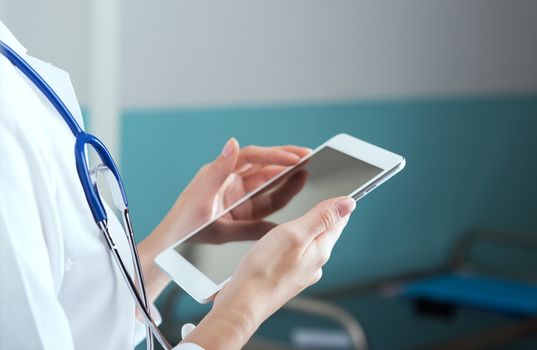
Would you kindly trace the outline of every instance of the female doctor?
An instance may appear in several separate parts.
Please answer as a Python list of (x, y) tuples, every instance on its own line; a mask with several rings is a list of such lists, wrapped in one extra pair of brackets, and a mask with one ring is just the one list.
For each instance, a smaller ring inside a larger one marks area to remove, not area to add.
[[(66, 124), (42, 93), (8, 60), (0, 54), (0, 349), (130, 349), (144, 337), (144, 324), (135, 310), (135, 303), (106, 246), (106, 242), (93, 219), (77, 174), (73, 152), (74, 138)], [(321, 278), (321, 270), (355, 206), (353, 199), (341, 197), (324, 201), (296, 220), (275, 227), (258, 241), (244, 258), (225, 287), (218, 293), (211, 310), (194, 330), (175, 349), (237, 349), (243, 346), (262, 322), (298, 293)], [(229, 204), (268, 179), (284, 167), (297, 163), (309, 150), (295, 146), (240, 148), (236, 140), (230, 139), (214, 161), (202, 167), (158, 226), (138, 247), (150, 306), (170, 280), (153, 262), (156, 255), (214, 215), (214, 203)], [(80, 109), (67, 73), (26, 54), (26, 50), (0, 21), (0, 39), (29, 63), (57, 93), (81, 125)], [(115, 216), (109, 215), (109, 226), (112, 233), (124, 230)], [(248, 212), (239, 217), (229, 217), (230, 221), (253, 222), (255, 218)], [(128, 247), (118, 239), (119, 250), (128, 255)], [(158, 311), (152, 306), (152, 316), (158, 319)], [(260, 203), (252, 203), (252, 214)], [(223, 237), (214, 237), (215, 243)]]

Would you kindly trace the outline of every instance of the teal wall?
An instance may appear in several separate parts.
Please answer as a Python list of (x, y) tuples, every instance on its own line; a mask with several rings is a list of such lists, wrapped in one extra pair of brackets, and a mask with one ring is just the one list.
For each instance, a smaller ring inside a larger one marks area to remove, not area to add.
[(486, 227), (537, 230), (537, 156), (537, 96), (518, 97), (423, 100), (399, 102), (366, 102), (331, 104), (245, 107), (229, 108), (128, 111), (123, 116), (122, 153), (122, 167), (136, 228), (140, 238), (154, 227), (201, 165), (212, 160), (230, 136), (234, 136), (243, 144), (275, 145), (292, 143), (314, 147), (337, 133), (346, 132), (404, 155), (408, 162), (405, 170), (359, 203), (358, 208), (335, 250), (317, 289), (357, 280), (437, 264), (443, 261), (453, 241), (466, 230), (475, 227)]
[[(308, 105), (262, 106), (228, 108), (126, 111), (122, 120), (122, 171), (128, 193), (134, 224), (140, 239), (155, 226), (201, 165), (212, 160), (230, 136), (235, 136), (244, 145), (251, 144), (272, 145), (292, 143), (315, 147), (337, 133), (346, 132), (404, 155), (408, 162), (404, 171), (358, 203), (358, 207), (324, 271), (323, 279), (315, 288), (321, 289), (400, 272), (440, 264), (445, 258), (454, 240), (467, 230), (476, 227), (504, 228), (537, 231), (537, 96), (518, 97), (421, 100), (399, 102), (366, 102)], [(416, 319), (409, 302), (367, 295), (339, 301), (341, 305), (358, 317), (365, 327), (372, 349), (411, 349), (478, 330), (511, 322), (509, 318), (465, 312), (450, 321)], [(284, 312), (272, 317), (257, 334), (285, 339), (291, 327), (298, 325), (327, 326), (322, 323), (292, 316)], [(176, 336), (177, 322), (195, 321), (197, 313), (208, 310), (187, 297), (182, 299), (168, 316), (172, 319), (165, 324), (171, 337)], [(522, 349), (534, 348), (534, 341), (518, 348)], [(535, 255), (531, 262), (537, 264)]]

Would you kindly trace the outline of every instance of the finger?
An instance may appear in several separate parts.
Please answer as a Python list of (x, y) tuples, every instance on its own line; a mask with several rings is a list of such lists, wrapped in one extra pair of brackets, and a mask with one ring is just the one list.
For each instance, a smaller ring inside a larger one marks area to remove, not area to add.
[(302, 158), (312, 153), (313, 152), (312, 149), (306, 147), (302, 147), (293, 145), (286, 145), (284, 146), (279, 146), (283, 149), (287, 151), (295, 154), (301, 158)]
[[(305, 183), (307, 174), (303, 174), (304, 170), (290, 174), (287, 174), (269, 186), (257, 193), (247, 201), (243, 203), (236, 208), (232, 210), (231, 214), (234, 219), (259, 219), (269, 215), (277, 210), (282, 208), (288, 202), (301, 190)], [(250, 192), (245, 187), (244, 182), (241, 189), (243, 193)], [(228, 192), (231, 194), (237, 190), (230, 188)]]
[[(255, 166), (256, 170), (251, 175), (237, 176), (230, 182), (229, 181), (224, 194), (224, 207), (228, 207), (245, 196), (248, 193), (258, 188), (287, 167), (280, 166), (267, 166), (263, 167)], [(234, 210), (232, 214), (234, 219), (248, 219), (252, 217), (252, 204), (250, 201), (246, 201)]]
[[(291, 145), (282, 146), (272, 147), (273, 148), (278, 148), (290, 153), (294, 154), (301, 158), (303, 158), (308, 155), (312, 153), (312, 151), (310, 148), (302, 147)], [(254, 167), (252, 163), (241, 163), (235, 170), (235, 172), (243, 174), (250, 173), (258, 170), (259, 166)]]
[(289, 166), (296, 164), (300, 161), (301, 157), (294, 153), (287, 151), (281, 147), (270, 147), (248, 146), (241, 149), (239, 153), (239, 157), (236, 168), (241, 169), (246, 163), (259, 164), (267, 164)]
[(218, 191), (232, 172), (236, 165), (238, 159), (239, 147), (238, 143), (233, 137), (227, 142), (218, 158), (202, 167), (194, 179), (189, 187), (194, 187), (196, 192), (196, 196), (205, 200), (212, 200)]
[(249, 173), (243, 175), (244, 191), (249, 192), (257, 188), (285, 170), (287, 167), (276, 165), (268, 165)]
[(329, 260), (332, 251), (349, 219), (349, 215), (342, 220), (337, 223), (333, 228), (317, 236), (314, 240), (312, 245), (315, 244), (320, 264), (323, 265)]
[(252, 199), (252, 218), (263, 218), (277, 211), (287, 205), (303, 188), (307, 180), (308, 172), (302, 169), (283, 179), (284, 180), (277, 188), (267, 193), (262, 194)]
[[(226, 182), (226, 186), (223, 190), (223, 197), (222, 197), (224, 208), (228, 208), (239, 200), (243, 199), (243, 198), (247, 192), (244, 187), (243, 181), (241, 177), (234, 174), (232, 174), (230, 180), (231, 181)], [(245, 207), (248, 201), (246, 201), (238, 207), (241, 208)]]
[(340, 221), (351, 213), (355, 207), (355, 202), (352, 198), (346, 197), (339, 197), (327, 200), (320, 203), (301, 217), (287, 224), (292, 232), (297, 235), (304, 243), (308, 244), (320, 234), (327, 231), (335, 226)]

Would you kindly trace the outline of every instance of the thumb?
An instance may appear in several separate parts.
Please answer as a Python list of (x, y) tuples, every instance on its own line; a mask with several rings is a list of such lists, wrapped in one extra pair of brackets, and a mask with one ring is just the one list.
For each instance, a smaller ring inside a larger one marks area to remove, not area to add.
[(319, 235), (331, 229), (340, 221), (349, 215), (355, 208), (356, 203), (351, 197), (339, 197), (327, 200), (326, 200), (318, 204), (308, 212), (301, 217), (289, 223), (293, 227), (293, 231), (298, 233), (301, 237), (299, 238), (304, 242), (310, 242)]
[(230, 138), (225, 145), (220, 155), (212, 162), (207, 164), (200, 169), (194, 180), (199, 190), (198, 195), (207, 198), (213, 198), (235, 168), (238, 158), (239, 144), (235, 138)]

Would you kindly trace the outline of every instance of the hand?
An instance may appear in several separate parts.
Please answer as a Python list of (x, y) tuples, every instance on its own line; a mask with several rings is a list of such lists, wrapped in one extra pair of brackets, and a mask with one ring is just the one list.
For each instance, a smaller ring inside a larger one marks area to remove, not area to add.
[[(211, 219), (223, 210), (288, 167), (298, 163), (300, 159), (310, 153), (309, 149), (296, 146), (265, 147), (249, 146), (240, 149), (237, 141), (233, 138), (226, 143), (221, 154), (217, 159), (201, 168), (195, 177), (182, 193), (170, 211), (156, 230), (167, 234), (160, 236), (161, 243), (171, 245), (185, 235)], [(280, 184), (279, 191), (275, 191), (260, 197), (256, 201), (252, 201), (225, 216), (221, 222), (220, 229), (213, 235), (206, 235), (198, 238), (206, 242), (217, 243), (237, 239), (245, 239), (243, 232), (247, 231), (252, 232), (251, 227), (268, 228), (267, 223), (260, 222), (261, 219), (284, 205), (295, 193), (301, 189), (300, 178), (294, 177), (287, 182)]]
[[(213, 309), (194, 331), (185, 339), (210, 349), (232, 349), (242, 347), (247, 340), (261, 323), (290, 299), (307, 287), (317, 282), (322, 277), (322, 266), (328, 261), (333, 247), (348, 221), (349, 215), (355, 208), (354, 200), (347, 197), (339, 197), (322, 202), (300, 218), (275, 228), (259, 240), (243, 259), (230, 280), (217, 295)], [(234, 337), (229, 336), (230, 331)]]
[[(310, 153), (310, 149), (294, 146), (265, 147), (249, 146), (240, 149), (237, 141), (232, 138), (226, 144), (220, 156), (211, 163), (203, 166), (192, 181), (183, 192), (167, 215), (155, 229), (138, 247), (149, 301), (153, 302), (169, 282), (169, 277), (155, 265), (154, 260), (157, 255), (183, 237), (215, 216), (217, 212), (230, 205), (286, 168), (299, 162), (301, 158)], [(236, 239), (252, 239), (244, 232), (264, 233), (275, 225), (259, 220), (260, 216), (269, 214), (271, 208), (276, 209), (290, 199), (288, 188), (282, 183), (279, 191), (268, 193), (257, 201), (253, 201), (239, 211), (234, 211), (224, 219), (216, 232), (203, 238), (207, 241), (215, 243)], [(293, 186), (298, 191), (301, 186)]]

